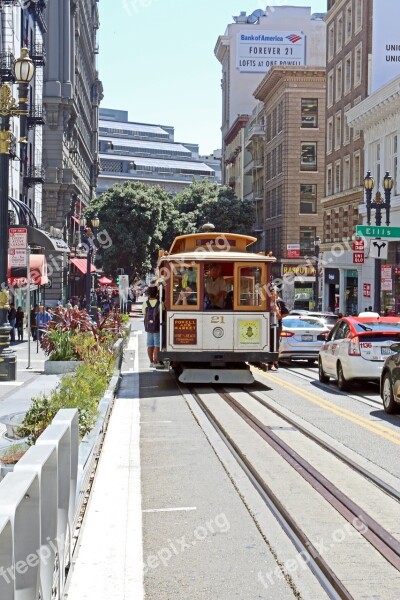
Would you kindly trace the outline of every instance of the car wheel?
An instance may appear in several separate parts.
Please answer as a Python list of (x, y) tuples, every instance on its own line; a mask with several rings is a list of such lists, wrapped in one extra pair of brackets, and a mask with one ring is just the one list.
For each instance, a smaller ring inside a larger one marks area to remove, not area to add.
[(329, 379), (330, 379), (325, 373), (323, 370), (322, 362), (320, 358), (319, 361), (319, 365), (318, 363), (319, 373), (319, 381), (322, 383), (329, 383)]
[(384, 409), (387, 414), (392, 414), (398, 412), (399, 408), (394, 399), (393, 388), (389, 372), (388, 374), (387, 372), (384, 377), (382, 389), (382, 395), (383, 405)]
[(349, 388), (349, 384), (348, 380), (346, 380), (343, 373), (343, 369), (341, 363), (338, 363), (337, 370), (337, 376), (338, 386), (339, 390), (344, 391), (348, 390)]

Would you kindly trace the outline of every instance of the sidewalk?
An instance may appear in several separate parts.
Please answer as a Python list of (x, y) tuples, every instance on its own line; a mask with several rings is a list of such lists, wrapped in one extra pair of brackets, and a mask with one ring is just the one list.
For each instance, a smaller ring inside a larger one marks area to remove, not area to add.
[[(16, 381), (8, 382), (0, 382), (0, 448), (16, 443), (11, 441), (3, 437), (6, 430), (5, 424), (1, 423), (1, 418), (9, 414), (27, 411), (33, 397), (50, 392), (57, 384), (61, 376), (55, 375), (44, 375), (44, 364), (46, 357), (42, 349), (37, 347), (36, 342), (30, 341), (30, 367), (28, 370), (29, 355), (28, 342), (25, 338), (24, 342), (12, 342), (10, 348), (16, 352), (17, 361), (16, 370)], [(26, 330), (23, 331), (26, 339)]]

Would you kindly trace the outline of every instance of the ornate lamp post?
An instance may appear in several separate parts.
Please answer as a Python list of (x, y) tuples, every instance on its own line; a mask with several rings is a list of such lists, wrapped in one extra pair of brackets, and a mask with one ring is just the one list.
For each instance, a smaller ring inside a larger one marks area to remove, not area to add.
[(8, 227), (9, 167), (11, 140), (10, 121), (11, 117), (19, 117), (21, 121), (21, 128), (20, 143), (26, 144), (26, 118), (28, 114), (28, 88), (34, 74), (34, 66), (27, 48), (22, 48), (20, 58), (14, 63), (14, 75), (18, 84), (19, 100), (18, 105), (12, 94), (12, 88), (5, 82), (0, 89), (0, 283), (1, 287), (0, 296), (0, 352), (2, 359), (0, 363), (0, 381), (15, 379), (15, 367), (11, 375), (9, 365), (15, 363), (15, 355), (8, 350), (9, 344), (9, 333), (10, 329), (8, 323), (9, 298), (8, 285), (8, 242), (9, 238)]
[(87, 221), (85, 217), (81, 217), (80, 221), (81, 237), (81, 241), (86, 245), (87, 249), (86, 285), (86, 311), (90, 314), (91, 298), (91, 267), (94, 248), (96, 246), (98, 230), (100, 224), (100, 220), (96, 214), (90, 221), (93, 228), (87, 227)]
[[(371, 225), (371, 210), (375, 208), (375, 222), (376, 226), (381, 226), (382, 220), (382, 210), (384, 209), (386, 213), (386, 225), (389, 226), (390, 222), (390, 200), (394, 182), (388, 171), (386, 172), (382, 182), (384, 191), (385, 200), (382, 200), (381, 193), (377, 190), (374, 201), (372, 201), (372, 194), (375, 183), (369, 170), (364, 179), (364, 185), (366, 201), (367, 217), (367, 224)], [(381, 258), (375, 258), (374, 287), (374, 311), (380, 314), (381, 310)]]

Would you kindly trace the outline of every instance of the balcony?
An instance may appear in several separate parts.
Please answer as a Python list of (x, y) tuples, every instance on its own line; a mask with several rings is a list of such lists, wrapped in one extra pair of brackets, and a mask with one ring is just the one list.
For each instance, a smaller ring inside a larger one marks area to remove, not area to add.
[(31, 165), (27, 167), (26, 173), (23, 178), (24, 187), (29, 188), (35, 185), (39, 184), (43, 184), (45, 180), (45, 169), (41, 166), (35, 165)]
[(14, 69), (15, 57), (12, 53), (8, 52), (0, 52), (0, 78), (2, 82), (14, 82), (15, 78), (14, 77)]
[(31, 129), (37, 125), (44, 125), (46, 122), (45, 116), (44, 109), (42, 105), (31, 105), (29, 108), (29, 112), (27, 118), (27, 125), (28, 129)]
[(30, 57), (37, 68), (38, 65), (39, 66), (44, 66), (46, 63), (46, 53), (44, 44), (42, 44), (34, 43), (30, 45)]
[(11, 159), (12, 160), (17, 158), (17, 143), (16, 136), (10, 132), (10, 140), (9, 151), (9, 155)]
[(33, 16), (40, 28), (43, 34), (47, 31), (47, 27), (46, 22), (44, 16), (44, 11), (47, 6), (47, 0), (25, 0), (24, 8), (28, 9), (29, 13)]
[(265, 133), (265, 130), (263, 126), (256, 124), (249, 129), (249, 131), (245, 144), (246, 148), (252, 142), (254, 138), (260, 138), (264, 137)]

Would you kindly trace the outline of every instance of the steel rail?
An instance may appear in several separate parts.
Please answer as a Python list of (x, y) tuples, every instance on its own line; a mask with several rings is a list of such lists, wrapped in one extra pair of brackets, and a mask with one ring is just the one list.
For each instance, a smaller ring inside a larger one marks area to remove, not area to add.
[[(330, 481), (275, 434), (249, 411), (242, 406), (228, 392), (218, 392), (231, 408), (283, 458), (326, 500), (383, 556), (395, 568), (400, 571), (400, 544), (393, 536), (371, 517), (358, 505), (342, 492)], [(354, 524), (357, 519), (367, 527), (363, 530), (356, 528)]]
[[(353, 597), (326, 562), (317, 549), (298, 525), (293, 517), (274, 493), (249, 460), (242, 452), (238, 446), (220, 422), (212, 413), (196, 391), (190, 386), (189, 391), (195, 399), (231, 452), (239, 464), (244, 470), (250, 481), (268, 506), (272, 507), (282, 527), (290, 536), (295, 546), (310, 557), (309, 565), (312, 571), (331, 600), (353, 600)], [(223, 397), (223, 393), (215, 391)]]

